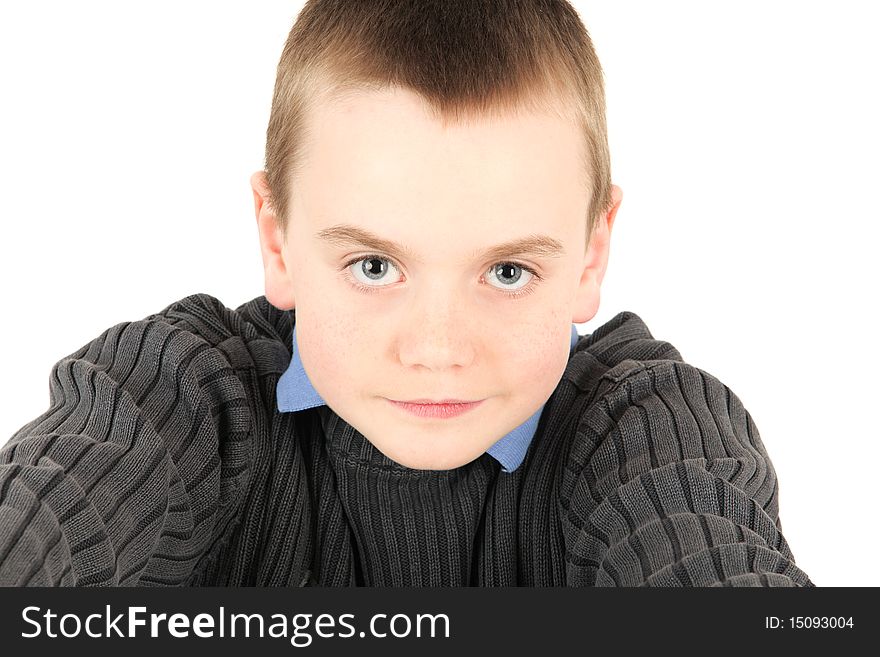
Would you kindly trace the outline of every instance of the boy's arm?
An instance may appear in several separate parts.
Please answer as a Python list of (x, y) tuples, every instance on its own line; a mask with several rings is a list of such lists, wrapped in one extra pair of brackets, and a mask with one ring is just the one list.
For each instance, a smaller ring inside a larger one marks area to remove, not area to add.
[(643, 365), (612, 383), (612, 387), (587, 408), (579, 423), (563, 480), (560, 503), (567, 551), (568, 580), (570, 586), (815, 586), (796, 563), (779, 524), (777, 477), (754, 423), (736, 395), (716, 378), (686, 363), (669, 360)]
[(0, 450), (0, 585), (182, 585), (197, 570), (200, 559), (219, 544), (234, 518), (247, 482), (251, 417), (245, 388), (234, 373), (224, 352), (194, 333), (174, 325), (176, 320), (154, 314), (145, 320), (118, 324), (53, 366), (50, 377), (50, 409), (20, 429)]

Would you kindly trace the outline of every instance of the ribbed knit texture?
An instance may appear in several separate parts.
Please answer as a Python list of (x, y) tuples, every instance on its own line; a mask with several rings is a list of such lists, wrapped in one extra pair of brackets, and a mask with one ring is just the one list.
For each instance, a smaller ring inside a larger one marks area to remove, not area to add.
[(502, 586), (814, 586), (795, 561), (780, 528), (777, 477), (754, 423), (738, 398), (715, 377), (685, 362), (671, 344), (654, 339), (638, 315), (625, 311), (580, 339), (557, 388), (548, 401), (522, 466), (506, 474), (488, 453), (453, 471), (412, 470), (390, 460), (327, 406), (286, 414), (277, 411), (275, 385), (289, 363), (293, 313), (276, 309), (262, 295), (232, 310), (208, 294), (193, 294), (142, 320), (117, 324), (51, 368), (49, 410), (17, 431), (0, 452), (0, 585), (10, 585)]

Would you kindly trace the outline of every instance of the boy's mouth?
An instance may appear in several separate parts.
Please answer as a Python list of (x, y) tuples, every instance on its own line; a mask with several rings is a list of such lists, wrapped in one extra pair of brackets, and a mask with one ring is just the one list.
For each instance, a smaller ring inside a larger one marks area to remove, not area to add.
[(403, 401), (389, 400), (388, 401), (398, 408), (418, 417), (433, 418), (448, 418), (455, 417), (475, 408), (485, 400), (469, 401), (450, 399), (437, 400), (423, 399)]
[(447, 398), (438, 400), (434, 400), (426, 398), (419, 398), (421, 399), (400, 400), (400, 403), (417, 404), (425, 405), (428, 404), (461, 404), (478, 403), (479, 400), (472, 401), (460, 399)]

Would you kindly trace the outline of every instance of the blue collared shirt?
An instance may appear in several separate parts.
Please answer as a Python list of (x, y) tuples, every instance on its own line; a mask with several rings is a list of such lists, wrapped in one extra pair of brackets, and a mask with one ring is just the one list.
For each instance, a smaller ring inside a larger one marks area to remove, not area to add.
[[(292, 338), (293, 348), (293, 355), (288, 368), (280, 378), (276, 390), (277, 405), (280, 412), (294, 412), (327, 404), (314, 388), (304, 369), (296, 344), (296, 329), (295, 324)], [(546, 401), (531, 417), (493, 444), (487, 451), (492, 456), (501, 463), (503, 472), (510, 473), (517, 469), (522, 462), (536, 431)], [(575, 324), (572, 323), (570, 349), (573, 350), (579, 338)]]

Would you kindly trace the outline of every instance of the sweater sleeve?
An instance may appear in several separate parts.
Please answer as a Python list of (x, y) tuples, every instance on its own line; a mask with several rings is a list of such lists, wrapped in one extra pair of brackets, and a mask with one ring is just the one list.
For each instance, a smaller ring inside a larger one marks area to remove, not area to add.
[(181, 585), (193, 575), (203, 557), (220, 544), (231, 521), (247, 472), (247, 440), (251, 419), (246, 393), (222, 349), (178, 325), (172, 317), (152, 315), (148, 319), (115, 325), (71, 355), (58, 361), (50, 370), (50, 409), (18, 430), (0, 450), (0, 586), (50, 586)]
[(664, 360), (632, 367), (619, 378), (612, 373), (603, 383), (607, 387), (586, 410), (579, 421), (562, 482), (560, 502), (566, 549), (567, 580), (571, 586), (815, 586), (797, 564), (782, 533), (778, 512), (778, 484), (776, 474), (752, 418), (729, 388), (708, 373), (682, 362)]

